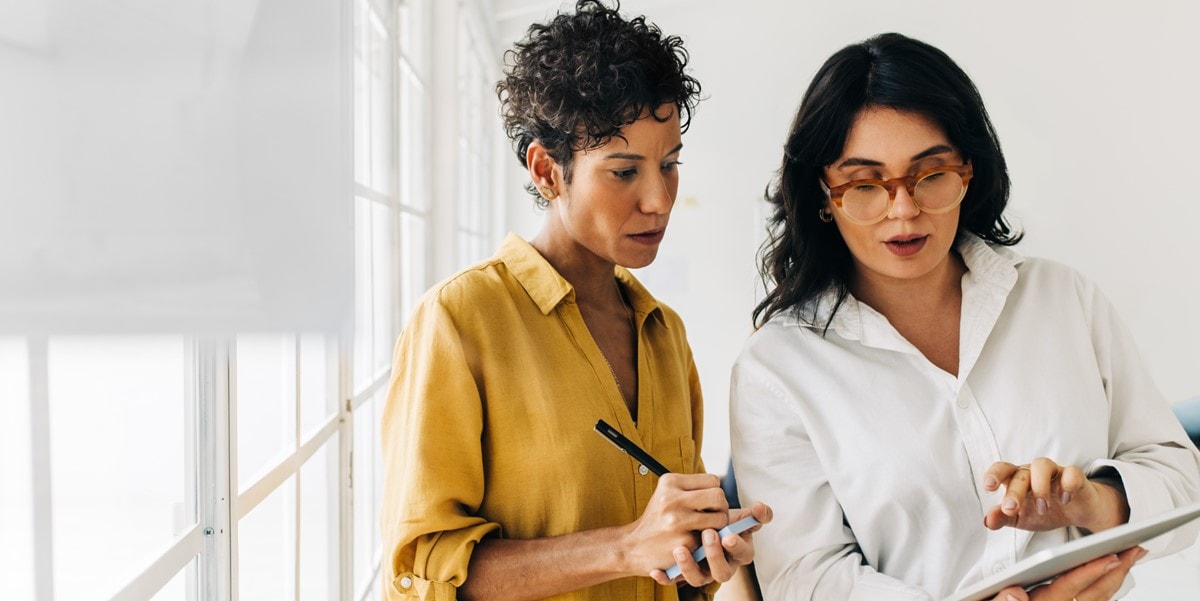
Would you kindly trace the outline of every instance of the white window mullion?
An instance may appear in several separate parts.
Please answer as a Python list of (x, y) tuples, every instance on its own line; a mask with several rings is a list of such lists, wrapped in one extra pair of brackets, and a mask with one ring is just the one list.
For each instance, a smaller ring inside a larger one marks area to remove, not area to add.
[(226, 401), (223, 406), (227, 412), (225, 419), (227, 425), (225, 447), (227, 454), (225, 458), (226, 477), (223, 482), (226, 487), (225, 505), (228, 509), (227, 516), (229, 545), (228, 582), (229, 600), (239, 601), (239, 549), (238, 536), (240, 519), (246, 512), (241, 510), (240, 498), (237, 492), (239, 490), (237, 405), (239, 401), (237, 391), (237, 348), (236, 339), (230, 338), (221, 345), (225, 348), (224, 363), (225, 369), (219, 370), (226, 374), (225, 387)]
[(48, 369), (48, 342), (46, 337), (29, 337), (28, 342), (28, 363), (29, 369), (32, 478), (34, 550), (34, 589), (37, 601), (54, 601), (54, 581), (51, 470)]
[[(302, 501), (301, 484), (301, 476), (303, 465), (309, 459), (305, 459), (297, 465), (293, 485), (293, 494), (295, 501), (293, 505), (292, 542), (293, 555), (292, 560), (292, 600), (300, 601), (301, 549), (301, 541), (304, 534), (301, 530)], [(302, 336), (298, 334), (294, 338), (294, 347), (293, 424), (294, 428), (293, 439), (294, 443), (293, 452), (299, 455), (302, 442), (301, 433), (301, 398), (302, 384), (301, 380), (302, 352)]]
[(354, 526), (353, 503), (353, 416), (351, 411), (354, 383), (353, 326), (339, 338), (339, 368), (337, 409), (339, 429), (338, 470), (337, 487), (338, 491), (339, 523), (339, 599), (349, 601), (353, 598), (354, 584), (354, 569), (353, 542)]
[(231, 599), (233, 562), (231, 527), (231, 478), (233, 473), (230, 446), (230, 411), (227, 402), (231, 395), (229, 372), (230, 358), (227, 350), (231, 345), (230, 341), (203, 340), (196, 343), (196, 371), (201, 443), (198, 469), (200, 481), (200, 520), (205, 538), (204, 558), (201, 563), (202, 583), (200, 598), (206, 601), (227, 601)]

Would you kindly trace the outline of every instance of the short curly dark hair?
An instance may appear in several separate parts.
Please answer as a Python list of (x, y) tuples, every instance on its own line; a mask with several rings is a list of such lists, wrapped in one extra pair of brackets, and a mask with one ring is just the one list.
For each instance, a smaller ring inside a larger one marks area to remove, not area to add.
[[(567, 184), (571, 182), (573, 152), (602, 146), (647, 111), (663, 122), (669, 115), (658, 116), (657, 108), (672, 104), (679, 113), (682, 131), (686, 131), (701, 90), (699, 82), (685, 71), (689, 57), (679, 36), (664, 36), (658, 27), (641, 16), (626, 21), (619, 13), (619, 0), (612, 9), (600, 0), (578, 0), (575, 14), (560, 13), (548, 23), (531, 25), (524, 38), (505, 54), (505, 76), (496, 86), (505, 128), (521, 166), (526, 167), (526, 153), (532, 141), (538, 140), (561, 167)], [(548, 206), (531, 182), (525, 186), (541, 208)]]

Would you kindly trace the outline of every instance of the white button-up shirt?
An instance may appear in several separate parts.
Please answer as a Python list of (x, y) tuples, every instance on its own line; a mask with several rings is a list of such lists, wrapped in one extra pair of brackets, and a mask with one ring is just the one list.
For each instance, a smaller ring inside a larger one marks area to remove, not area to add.
[[(969, 235), (957, 246), (969, 270), (962, 280), (959, 374), (955, 376), (933, 365), (878, 312), (849, 295), (823, 335), (831, 298), (811, 322), (793, 311), (775, 316), (749, 339), (733, 370), (730, 414), (734, 467), (743, 503), (762, 501), (774, 508), (775, 520), (755, 535), (757, 572), (767, 599), (937, 599), (1007, 568), (1024, 557), (1081, 535), (1075, 528), (1035, 533), (1009, 528), (989, 532), (983, 525), (984, 512), (1001, 502), (1003, 493), (982, 489), (983, 472), (995, 461), (1027, 463), (1039, 456), (1082, 467), (1089, 475), (1109, 466), (1121, 474), (1133, 521), (1200, 499), (1200, 459), (1136, 354), (1132, 338), (1097, 287), (1069, 268), (1050, 261), (1024, 258)], [(1144, 545), (1154, 554), (1178, 550), (1194, 541), (1200, 522)]]

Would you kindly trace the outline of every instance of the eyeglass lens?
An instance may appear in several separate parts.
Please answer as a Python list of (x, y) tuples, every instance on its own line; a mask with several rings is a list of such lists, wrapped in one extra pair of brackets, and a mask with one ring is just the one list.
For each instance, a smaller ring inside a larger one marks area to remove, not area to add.
[[(915, 202), (922, 210), (935, 211), (951, 208), (960, 200), (965, 186), (961, 176), (954, 172), (934, 172), (919, 180), (914, 187), (913, 198)], [(889, 208), (890, 194), (885, 187), (874, 184), (863, 184), (851, 188), (844, 193), (842, 199), (842, 207), (852, 219), (863, 221), (872, 221), (886, 214)]]

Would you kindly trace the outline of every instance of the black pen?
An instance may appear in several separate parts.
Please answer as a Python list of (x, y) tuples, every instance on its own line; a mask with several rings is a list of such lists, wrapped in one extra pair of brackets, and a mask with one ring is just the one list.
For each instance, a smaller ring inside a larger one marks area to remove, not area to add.
[(601, 419), (597, 423), (594, 429), (624, 452), (631, 456), (656, 475), (661, 476), (670, 472), (664, 466), (614, 428)]

